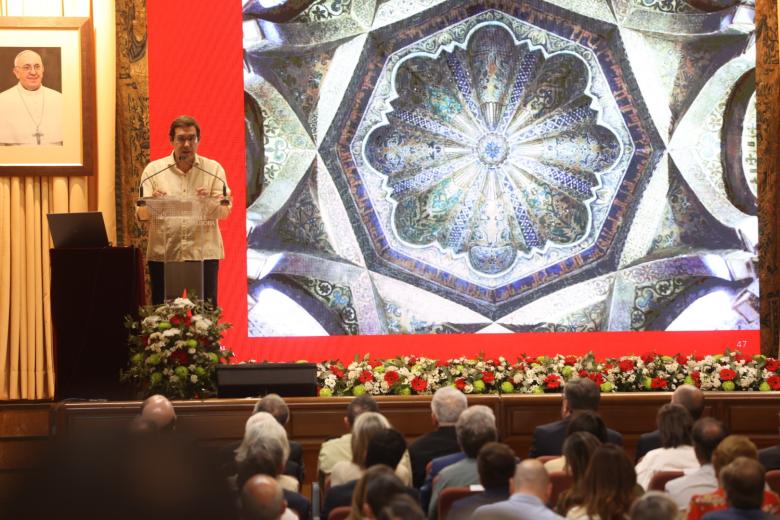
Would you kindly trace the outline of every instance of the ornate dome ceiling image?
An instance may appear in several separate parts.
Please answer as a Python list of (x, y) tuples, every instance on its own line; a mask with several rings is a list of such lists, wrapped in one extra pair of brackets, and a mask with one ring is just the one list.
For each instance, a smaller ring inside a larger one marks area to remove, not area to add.
[(758, 329), (754, 5), (746, 1), (592, 0), (516, 1), (349, 0), (317, 1), (287, 23), (273, 23), (254, 16), (255, 1), (244, 2), (244, 74), (247, 153), (247, 238), (248, 316), (250, 336), (453, 333), (464, 332), (702, 330)]

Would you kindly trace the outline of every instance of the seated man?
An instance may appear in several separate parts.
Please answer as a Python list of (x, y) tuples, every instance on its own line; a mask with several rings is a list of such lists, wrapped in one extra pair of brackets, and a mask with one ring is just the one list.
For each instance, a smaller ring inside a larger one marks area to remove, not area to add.
[(255, 475), (244, 484), (241, 494), (241, 520), (298, 520), (297, 515), (287, 508), (287, 504), (284, 499), (283, 490), (276, 480), (266, 475)]
[[(533, 458), (545, 455), (560, 455), (562, 451), (562, 446), (566, 436), (568, 424), (574, 414), (586, 410), (597, 411), (600, 399), (600, 389), (593, 381), (587, 378), (575, 378), (568, 381), (564, 388), (561, 413), (561, 420), (539, 426), (534, 430), (532, 444), (529, 454)], [(619, 446), (623, 445), (622, 434), (608, 428), (607, 432), (608, 442)]]
[(761, 509), (764, 502), (765, 472), (763, 467), (757, 460), (746, 457), (738, 457), (720, 471), (720, 481), (725, 492), (728, 508), (710, 513), (705, 517), (709, 520), (757, 520), (777, 518), (778, 517)]
[[(690, 414), (693, 421), (697, 421), (702, 415), (704, 408), (704, 395), (702, 391), (693, 385), (681, 385), (672, 393), (671, 403), (683, 406)], [(636, 461), (638, 462), (647, 452), (661, 447), (661, 442), (659, 430), (657, 429), (651, 432), (642, 434), (638, 442), (636, 450)]]
[(770, 470), (780, 469), (780, 444), (759, 450), (758, 457), (759, 462), (763, 465), (766, 471), (772, 471)]
[(476, 508), (485, 505), (507, 500), (510, 494), (510, 480), (514, 475), (516, 467), (516, 458), (514, 452), (507, 445), (496, 442), (489, 442), (480, 449), (477, 459), (477, 464), (480, 481), (484, 489), (481, 493), (475, 494), (457, 501), (452, 504), (448, 517), (440, 520), (465, 520), (469, 518)]
[(629, 514), (631, 520), (675, 520), (678, 518), (679, 510), (676, 504), (667, 494), (656, 491), (651, 491), (638, 498), (632, 505)]
[(477, 519), (492, 520), (497, 518), (523, 520), (553, 520), (564, 519), (545, 506), (552, 492), (552, 485), (548, 474), (539, 460), (527, 459), (517, 465), (513, 481), (513, 493), (508, 500), (476, 508), (473, 518)]
[(325, 474), (331, 473), (334, 466), (341, 461), (352, 461), (351, 440), (352, 435), (351, 431), (357, 416), (366, 411), (378, 412), (379, 408), (374, 398), (367, 394), (364, 394), (353, 399), (347, 407), (347, 412), (344, 418), (344, 424), (348, 432), (338, 438), (327, 440), (322, 444), (318, 458), (318, 471)]
[(718, 482), (712, 462), (712, 456), (714, 451), (727, 434), (722, 423), (714, 418), (704, 418), (699, 420), (693, 425), (692, 434), (692, 440), (696, 456), (701, 466), (697, 469), (686, 471), (684, 476), (667, 482), (665, 486), (665, 490), (677, 505), (680, 511), (686, 513), (692, 496), (713, 492), (718, 488)]
[(414, 441), (409, 447), (409, 452), (411, 459), (413, 478), (413, 484), (417, 489), (424, 484), (426, 467), (429, 462), (435, 458), (449, 454), (455, 453), (460, 450), (455, 433), (455, 425), (460, 415), (467, 407), (467, 400), (465, 395), (457, 389), (448, 386), (439, 389), (434, 393), (431, 403), (431, 419), (436, 430), (425, 434)]
[(433, 489), (428, 509), (428, 517), (434, 520), (437, 516), (438, 497), (442, 490), (448, 487), (459, 487), (479, 484), (479, 477), (476, 458), (483, 445), (497, 440), (497, 433), (494, 414), (491, 409), (483, 405), (473, 405), (462, 413), (456, 424), (456, 434), (465, 458), (441, 470), (433, 485)]
[(140, 416), (140, 420), (149, 425), (152, 425), (156, 432), (172, 432), (175, 428), (177, 419), (173, 405), (167, 398), (159, 394), (155, 394), (147, 398), (142, 404)]
[[(271, 393), (259, 399), (253, 410), (253, 414), (263, 411), (269, 413), (276, 419), (278, 423), (284, 427), (289, 421), (289, 409), (286, 403), (279, 395)], [(298, 441), (289, 440), (290, 454), (283, 473), (297, 478), (300, 484), (303, 484), (305, 477), (304, 467), (302, 457), (302, 446)]]

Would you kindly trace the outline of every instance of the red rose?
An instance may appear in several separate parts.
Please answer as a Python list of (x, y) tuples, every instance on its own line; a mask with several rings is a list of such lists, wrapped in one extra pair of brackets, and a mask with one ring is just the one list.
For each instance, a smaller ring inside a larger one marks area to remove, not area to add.
[(646, 364), (648, 364), (654, 361), (657, 355), (653, 352), (648, 352), (650, 353), (646, 353), (641, 356), (642, 361)]
[(179, 365), (189, 365), (189, 355), (185, 352), (181, 350), (175, 350), (169, 357)]
[(415, 356), (410, 356), (408, 362), (408, 366), (412, 366), (416, 364), (418, 360), (419, 359)]
[(587, 371), (583, 369), (580, 369), (578, 373), (579, 377), (583, 378), (588, 377), (589, 377), (589, 375)]
[(411, 388), (417, 392), (422, 392), (426, 390), (428, 384), (426, 380), (418, 376), (411, 381)]
[(561, 382), (560, 377), (556, 374), (551, 374), (546, 377), (544, 381), (544, 385), (549, 389), (555, 389), (561, 387)]
[(463, 391), (466, 385), (466, 382), (464, 378), (460, 378), (455, 381), (455, 385), (458, 390)]
[(631, 359), (624, 359), (619, 362), (619, 367), (621, 372), (628, 372), (633, 371), (635, 367), (635, 362)]
[(767, 378), (767, 382), (769, 385), (771, 389), (776, 391), (780, 390), (780, 376), (776, 375), (774, 375)]
[(780, 362), (777, 360), (773, 358), (767, 358), (765, 367), (767, 371), (773, 372), (777, 372), (780, 367)]
[(604, 371), (606, 372), (612, 370), (614, 367), (614, 365), (610, 363), (606, 363), (604, 366)]
[(729, 368), (725, 368), (720, 370), (720, 379), (723, 381), (731, 381), (735, 379), (737, 375), (735, 371)]
[(657, 377), (652, 379), (651, 386), (652, 389), (662, 389), (666, 388), (668, 383), (667, 382), (664, 378)]
[(373, 380), (373, 376), (372, 372), (368, 370), (363, 370), (358, 377), (358, 378), (361, 383), (365, 383)]
[(530, 358), (526, 358), (526, 363), (529, 365), (539, 362), (538, 361), (536, 357), (528, 357)]
[(344, 371), (339, 368), (339, 367), (335, 365), (330, 365), (329, 369), (336, 377), (340, 379), (344, 376)]
[(599, 373), (589, 373), (591, 374), (587, 374), (587, 377), (593, 381), (596, 385), (600, 386), (604, 381), (604, 380), (603, 376)]
[(495, 374), (492, 372), (487, 371), (483, 371), (482, 374), (482, 379), (484, 383), (489, 384), (493, 383), (495, 380)]
[(688, 360), (688, 357), (684, 355), (681, 354), (677, 356), (676, 360), (678, 364), (682, 365), (686, 365)]
[(397, 371), (393, 370), (391, 371), (387, 371), (384, 375), (384, 379), (387, 383), (388, 385), (392, 386), (399, 378)]
[(736, 353), (735, 356), (735, 361), (740, 362), (748, 362), (749, 360), (749, 358), (740, 353)]
[(577, 358), (574, 356), (566, 356), (564, 360), (564, 364), (567, 365), (573, 365), (577, 362)]
[(437, 360), (436, 363), (436, 367), (445, 367), (449, 366), (449, 364), (447, 360), (443, 360), (443, 359), (441, 360)]

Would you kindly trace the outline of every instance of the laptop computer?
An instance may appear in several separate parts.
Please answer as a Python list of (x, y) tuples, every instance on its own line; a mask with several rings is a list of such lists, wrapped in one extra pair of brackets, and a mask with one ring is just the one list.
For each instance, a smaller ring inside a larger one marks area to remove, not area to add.
[(51, 213), (47, 214), (51, 236), (55, 248), (95, 248), (106, 247), (110, 245), (108, 239), (102, 212), (78, 212), (74, 213)]

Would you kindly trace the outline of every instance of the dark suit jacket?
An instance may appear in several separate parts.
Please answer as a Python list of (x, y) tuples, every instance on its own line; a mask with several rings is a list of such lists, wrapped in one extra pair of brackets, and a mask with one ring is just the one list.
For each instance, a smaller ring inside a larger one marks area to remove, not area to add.
[[(569, 417), (561, 420), (536, 427), (533, 433), (533, 437), (532, 446), (529, 452), (529, 457), (533, 458), (545, 455), (561, 455), (562, 451), (562, 446), (565, 439), (569, 421)], [(621, 434), (609, 428), (607, 430), (608, 442), (619, 446), (623, 446), (623, 439)]]
[(289, 508), (298, 514), (299, 518), (302, 520), (306, 520), (311, 518), (311, 512), (310, 501), (302, 495), (283, 488), (284, 497), (287, 502)]
[(446, 467), (462, 460), (465, 458), (465, 453), (461, 451), (433, 459), (431, 465), (431, 471), (427, 476), (423, 485), (420, 490), (421, 503), (424, 511), (428, 511), (428, 505), (432, 495), (433, 479)]
[(320, 514), (320, 519), (325, 520), (327, 519), (330, 512), (334, 509), (338, 507), (351, 505), (352, 496), (358, 480), (354, 480), (343, 484), (331, 487), (326, 494), (324, 504)]
[(764, 467), (768, 471), (776, 469), (780, 469), (780, 445), (770, 447), (759, 450), (759, 460)]
[(410, 444), (408, 448), (411, 460), (414, 487), (419, 488), (422, 486), (425, 480), (425, 473), (426, 465), (433, 459), (460, 451), (457, 440), (454, 426), (445, 426), (437, 429), (420, 437)]
[(636, 448), (636, 455), (635, 460), (638, 462), (645, 454), (654, 449), (661, 448), (660, 432), (656, 430), (641, 435)]
[(453, 503), (446, 520), (464, 520), (470, 518), (475, 509), (481, 506), (507, 500), (510, 496), (508, 486), (503, 489), (487, 489), (483, 492), (466, 497)]

